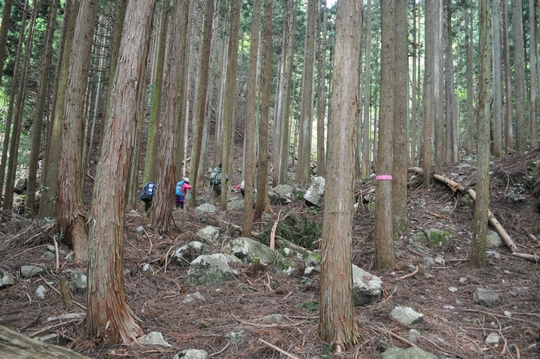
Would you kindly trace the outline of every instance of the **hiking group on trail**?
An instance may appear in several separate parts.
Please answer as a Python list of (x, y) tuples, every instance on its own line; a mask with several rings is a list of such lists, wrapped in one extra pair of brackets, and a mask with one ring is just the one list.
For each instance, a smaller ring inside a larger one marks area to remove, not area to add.
[[(189, 178), (186, 177), (176, 183), (175, 192), (175, 208), (184, 209), (185, 202), (190, 200), (192, 187)], [(221, 163), (216, 167), (214, 168), (209, 177), (209, 182), (210, 188), (213, 193), (215, 199), (221, 195), (222, 185), (221, 179), (222, 165)], [(139, 196), (141, 201), (145, 202), (145, 212), (148, 212), (152, 204), (152, 200), (155, 192), (156, 185), (153, 181), (145, 183)], [(243, 181), (240, 189), (242, 196), (244, 195), (243, 186), (244, 181)], [(225, 180), (227, 185), (229, 179), (228, 175), (225, 175)]]

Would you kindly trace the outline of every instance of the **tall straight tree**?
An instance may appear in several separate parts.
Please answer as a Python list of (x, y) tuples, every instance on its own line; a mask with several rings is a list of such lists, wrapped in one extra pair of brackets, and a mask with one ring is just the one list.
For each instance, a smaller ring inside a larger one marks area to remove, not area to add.
[(326, 107), (325, 86), (325, 77), (327, 41), (327, 20), (328, 10), (326, 4), (326, 0), (324, 0), (319, 5), (319, 19), (318, 42), (318, 71), (317, 94), (317, 175), (325, 177), (325, 111)]
[(493, 50), (493, 155), (499, 158), (502, 154), (502, 122), (503, 115), (502, 106), (502, 82), (501, 49), (500, 2), (500, 0), (492, 0), (492, 28)]
[[(13, 78), (7, 114), (5, 122), (4, 137), (2, 147), (2, 154), (0, 164), (0, 194), (8, 192), (4, 190), (5, 178), (5, 171), (8, 159), (8, 150), (10, 142), (13, 140), (11, 133), (13, 121), (13, 113), (17, 91), (18, 82), (17, 79), (20, 75), (20, 67), (22, 55), (22, 50), (24, 46), (25, 38), (24, 34), (26, 26), (26, 21), (28, 10), (28, 1), (25, 0), (22, 15), (22, 20), (19, 32), (19, 37), (15, 59), (15, 63), (13, 71)], [(8, 202), (4, 197), (2, 200), (2, 219), (10, 216), (12, 208), (12, 203), (8, 203), (8, 211), (6, 211), (6, 205)]]
[(456, 137), (459, 132), (454, 123), (455, 111), (455, 106), (454, 101), (455, 97), (454, 88), (454, 79), (453, 58), (452, 51), (453, 45), (452, 24), (451, 20), (452, 16), (452, 8), (450, 0), (445, 0), (443, 5), (444, 23), (443, 33), (444, 53), (444, 91), (445, 99), (444, 104), (445, 131), (445, 163), (452, 163), (454, 158), (454, 144), (457, 140)]
[(444, 89), (443, 74), (444, 70), (443, 65), (442, 27), (442, 0), (433, 0), (432, 16), (433, 36), (433, 109), (434, 117), (433, 115), (434, 130), (435, 164), (439, 165), (444, 163), (444, 141), (445, 137), (443, 103), (443, 95)]
[(472, 239), (471, 258), (471, 265), (474, 267), (486, 267), (486, 236), (488, 227), (489, 213), (489, 173), (490, 151), (490, 134), (491, 78), (491, 26), (490, 1), (486, 0), (480, 0), (479, 9), (479, 26), (480, 30), (479, 49), (478, 98), (477, 124), (478, 128), (477, 153), (476, 190), (476, 196), (473, 233)]
[(242, 231), (242, 236), (250, 238), (252, 236), (253, 220), (253, 210), (254, 196), (253, 192), (254, 186), (254, 170), (255, 158), (254, 143), (256, 123), (256, 105), (257, 91), (256, 80), (258, 65), (258, 61), (260, 16), (261, 0), (254, 0), (252, 10), (251, 37), (249, 64), (249, 69), (247, 89), (245, 135), (246, 140), (245, 145), (246, 149), (245, 154), (244, 191), (245, 195), (244, 208), (244, 215)]
[(393, 172), (393, 150), (392, 146), (395, 108), (395, 95), (394, 90), (397, 67), (395, 61), (396, 57), (395, 22), (395, 0), (381, 0), (381, 94), (380, 113), (377, 163), (376, 190), (375, 231), (375, 265), (377, 269), (391, 269), (395, 267), (393, 220), (392, 188)]
[(233, 0), (231, 3), (229, 39), (228, 54), (228, 61), (226, 85), (224, 117), (222, 162), (221, 183), (222, 183), (221, 200), (221, 205), (223, 210), (227, 209), (228, 188), (226, 178), (231, 171), (232, 148), (234, 144), (235, 123), (234, 119), (235, 113), (237, 95), (236, 87), (238, 55), (238, 46), (240, 19), (241, 0)]
[(60, 166), (63, 170), (59, 172), (58, 209), (59, 226), (66, 239), (72, 243), (76, 260), (80, 261), (85, 259), (87, 251), (86, 212), (83, 204), (82, 191), (82, 141), (85, 93), (88, 76), (88, 70), (92, 45), (92, 35), (96, 18), (98, 0), (90, 0), (81, 2), (77, 16), (75, 31), (73, 41), (72, 53), (78, 55), (70, 57), (65, 99)]
[(538, 91), (537, 66), (537, 48), (538, 46), (536, 38), (536, 29), (537, 25), (535, 20), (536, 18), (535, 2), (537, 5), (538, 1), (533, 0), (529, 0), (529, 68), (530, 74), (529, 111), (530, 143), (531, 148), (536, 148), (538, 145), (538, 132), (537, 125), (538, 127), (537, 113), (538, 99), (537, 95)]
[(526, 120), (525, 87), (525, 56), (524, 51), (523, 24), (522, 15), (523, 17), (522, 0), (512, 0), (512, 30), (514, 45), (514, 64), (515, 114), (516, 152), (519, 156), (527, 150), (527, 135), (529, 131)]
[(37, 97), (36, 110), (34, 118), (32, 138), (32, 146), (29, 164), (27, 192), (27, 210), (34, 215), (35, 193), (39, 155), (41, 152), (42, 125), (43, 121), (47, 91), (49, 87), (49, 68), (51, 64), (52, 55), (53, 39), (56, 27), (56, 15), (58, 7), (58, 0), (52, 0), (50, 6), (48, 23), (44, 50), (42, 55), (41, 70)]
[(364, 98), (363, 111), (362, 143), (362, 160), (361, 177), (366, 178), (371, 172), (370, 150), (369, 146), (370, 130), (370, 114), (371, 92), (370, 84), (371, 82), (371, 37), (372, 15), (372, 4), (371, 0), (367, 0), (366, 11), (367, 15), (366, 24), (366, 41), (365, 72)]
[[(155, 80), (152, 92), (152, 102), (148, 130), (148, 136), (145, 159), (144, 182), (156, 182), (156, 175), (158, 159), (159, 137), (160, 120), (161, 120), (163, 82), (165, 54), (169, 20), (169, 1), (162, 1), (162, 7), (158, 46), (158, 51), (157, 58), (155, 62), (156, 72)], [(178, 34), (172, 34), (170, 38), (172, 39)]]
[(511, 75), (509, 40), (508, 27), (507, 0), (502, 0), (503, 20), (503, 42), (504, 62), (505, 72), (504, 70), (505, 92), (505, 117), (504, 121), (505, 143), (505, 149), (507, 153), (513, 152), (514, 146), (513, 121), (512, 116), (512, 98)]
[(474, 149), (474, 112), (473, 101), (474, 97), (473, 68), (473, 44), (472, 16), (469, 10), (467, 11), (466, 26), (466, 78), (467, 100), (467, 118), (466, 127), (467, 131), (466, 138), (466, 143), (465, 147), (468, 155), (469, 154), (473, 153)]
[[(23, 64), (20, 76), (20, 80), (16, 97), (16, 104), (13, 122), (13, 130), (11, 140), (9, 144), (9, 160), (7, 168), (5, 194), (4, 192), (3, 219), (11, 216), (13, 202), (13, 198), (15, 179), (19, 150), (19, 146), (22, 127), (23, 110), (25, 101), (28, 77), (35, 25), (36, 21), (38, 5), (34, 4), (26, 39), (25, 52), (23, 59)], [(28, 6), (25, 0), (25, 8)]]
[(39, 215), (40, 218), (57, 218), (56, 201), (58, 190), (58, 178), (59, 168), (56, 164), (60, 163), (62, 134), (63, 114), (66, 93), (64, 90), (67, 84), (68, 73), (70, 56), (71, 52), (78, 9), (73, 0), (69, 0), (65, 2), (64, 15), (63, 34), (61, 40), (61, 48), (59, 58), (59, 64), (56, 79), (52, 118), (49, 125), (48, 134), (47, 147), (45, 159), (43, 186), (42, 196)]
[(306, 28), (303, 70), (302, 85), (302, 91), (299, 128), (298, 157), (298, 161), (296, 175), (296, 182), (300, 184), (305, 184), (309, 181), (311, 152), (311, 135), (312, 131), (313, 87), (314, 59), (315, 31), (317, 3), (318, 0), (308, 0), (307, 21)]
[(325, 190), (325, 208), (323, 221), (320, 304), (318, 332), (322, 340), (333, 345), (336, 352), (342, 352), (348, 346), (354, 345), (358, 340), (358, 330), (355, 317), (352, 290), (352, 232), (354, 193), (355, 157), (357, 122), (357, 117), (360, 106), (358, 102), (359, 62), (362, 0), (340, 0), (337, 4), (335, 51), (333, 68), (331, 106), (333, 119), (329, 124), (328, 136), (327, 179)]
[(197, 91), (197, 103), (195, 123), (193, 128), (192, 163), (191, 169), (193, 186), (191, 200), (190, 204), (195, 207), (198, 189), (202, 181), (198, 175), (201, 162), (202, 138), (203, 138), (204, 122), (206, 111), (206, 96), (208, 85), (210, 55), (211, 51), (212, 31), (214, 11), (214, 0), (206, 0), (206, 3), (204, 15), (203, 36), (202, 51), (201, 51)]
[(289, 160), (290, 130), (291, 97), (293, 97), (295, 86), (291, 80), (292, 78), (296, 38), (296, 28), (298, 0), (286, 0), (293, 3), (288, 8), (289, 10), (287, 22), (288, 34), (285, 64), (284, 95), (285, 97), (283, 106), (282, 137), (280, 153), (281, 157), (279, 171), (279, 183), (286, 183)]
[(407, 210), (408, 154), (408, 92), (408, 61), (407, 0), (395, 0), (395, 50), (394, 99), (393, 138), (392, 142), (393, 146), (393, 153), (392, 174), (393, 178), (391, 191), (392, 195), (393, 219), (394, 233), (399, 237), (409, 226)]
[[(7, 37), (8, 32), (10, 23), (11, 13), (13, 2), (13, 0), (5, 0), (4, 3), (4, 7), (2, 13), (2, 19), (0, 27), (0, 69), (4, 69), (5, 56)], [(0, 71), (0, 85), (2, 80), (3, 71)]]
[(104, 128), (103, 143), (96, 173), (95, 191), (92, 206), (92, 219), (89, 223), (89, 245), (87, 322), (89, 335), (93, 339), (126, 344), (136, 343), (143, 331), (128, 301), (125, 291), (123, 256), (125, 196), (129, 172), (130, 160), (134, 144), (135, 114), (140, 93), (145, 90), (143, 76), (148, 45), (149, 31), (156, 0), (146, 1), (130, 1), (128, 4), (119, 55), (120, 59), (117, 66), (108, 103), (110, 107)]
[(270, 94), (270, 78), (272, 71), (272, 32), (273, 0), (266, 0), (264, 10), (264, 19), (262, 43), (262, 50), (260, 80), (260, 89), (261, 101), (259, 132), (258, 165), (257, 178), (257, 197), (256, 206), (254, 212), (254, 219), (260, 219), (264, 210), (270, 209), (268, 195), (268, 165), (269, 161), (268, 157), (269, 141), (269, 116)]
[(423, 185), (426, 189), (430, 187), (432, 183), (433, 166), (433, 125), (434, 111), (433, 90), (434, 84), (433, 80), (434, 62), (434, 52), (433, 43), (434, 39), (433, 24), (433, 9), (435, 5), (433, 1), (425, 1), (425, 50), (424, 69), (423, 90), (423, 125), (422, 129), (423, 135), (422, 155), (423, 163)]
[(158, 164), (156, 183), (157, 189), (152, 202), (152, 208), (150, 212), (150, 226), (160, 232), (165, 232), (169, 230), (172, 217), (174, 193), (175, 189), (177, 160), (175, 156), (176, 152), (176, 147), (180, 141), (177, 137), (179, 123), (177, 122), (178, 107), (182, 105), (183, 99), (178, 96), (184, 69), (179, 66), (180, 60), (184, 52), (182, 31), (183, 25), (181, 2), (177, 1), (174, 5), (174, 17), (171, 26), (167, 57), (167, 67), (165, 76), (164, 89), (165, 98), (159, 149), (157, 158)]

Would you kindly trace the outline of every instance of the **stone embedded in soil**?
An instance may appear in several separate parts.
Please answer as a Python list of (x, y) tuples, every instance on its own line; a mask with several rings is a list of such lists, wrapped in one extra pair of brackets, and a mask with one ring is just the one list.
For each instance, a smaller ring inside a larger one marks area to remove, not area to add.
[(475, 303), (483, 305), (489, 308), (492, 308), (497, 306), (500, 304), (502, 299), (498, 293), (485, 289), (481, 288), (477, 288), (473, 294), (473, 299)]
[(402, 323), (406, 325), (413, 325), (422, 322), (424, 315), (415, 311), (409, 307), (395, 307), (390, 314), (393, 318)]

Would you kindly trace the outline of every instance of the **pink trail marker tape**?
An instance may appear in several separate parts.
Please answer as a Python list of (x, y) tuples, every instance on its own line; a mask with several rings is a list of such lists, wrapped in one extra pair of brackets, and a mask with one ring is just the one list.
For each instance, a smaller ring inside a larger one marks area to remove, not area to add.
[(378, 175), (374, 178), (377, 180), (392, 180), (392, 176), (390, 175)]

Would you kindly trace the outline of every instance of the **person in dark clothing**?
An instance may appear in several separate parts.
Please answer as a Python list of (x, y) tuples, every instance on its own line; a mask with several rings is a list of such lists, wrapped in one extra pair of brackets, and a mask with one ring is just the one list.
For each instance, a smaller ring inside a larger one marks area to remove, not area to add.
[(155, 183), (151, 182), (147, 182), (143, 187), (143, 188), (140, 194), (140, 198), (145, 204), (145, 212), (147, 212), (151, 206), (153, 197), (155, 190)]

